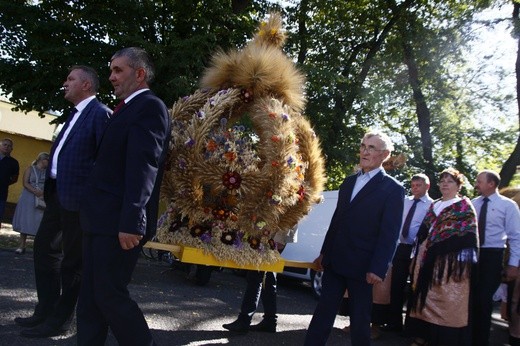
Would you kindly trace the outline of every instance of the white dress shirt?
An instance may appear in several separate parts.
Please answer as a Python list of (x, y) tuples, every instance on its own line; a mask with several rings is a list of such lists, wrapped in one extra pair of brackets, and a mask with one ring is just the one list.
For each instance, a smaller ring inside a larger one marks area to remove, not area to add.
[(138, 90), (134, 92), (130, 95), (124, 100), (125, 104), (128, 104), (132, 98), (133, 99), (136, 96), (148, 90), (151, 90), (148, 88), (144, 88), (142, 89), (138, 89)]
[[(489, 198), (486, 221), (485, 236), (484, 242), (482, 243), (481, 248), (504, 248), (506, 245), (506, 239), (509, 241), (510, 251), (509, 265), (518, 266), (520, 259), (520, 213), (518, 205), (512, 200), (497, 193), (495, 193), (487, 197)], [(483, 196), (471, 200), (474, 206), (478, 216), (483, 203)]]
[(417, 203), (415, 211), (412, 219), (410, 225), (408, 236), (405, 239), (402, 234), (404, 223), (410, 209), (414, 203), (414, 195), (405, 197), (404, 201), (404, 205), (399, 239), (399, 243), (408, 244), (412, 245), (415, 241), (418, 231), (426, 214), (430, 207), (433, 200), (428, 194), (421, 197), (419, 202)]
[(379, 167), (375, 169), (365, 173), (361, 170), (357, 173), (356, 181), (353, 190), (351, 197), (351, 201), (352, 201), (359, 191), (376, 175), (384, 169), (380, 167)]
[(50, 174), (50, 177), (55, 179), (57, 176), (57, 169), (59, 154), (67, 138), (73, 127), (81, 115), (83, 111), (90, 101), (95, 98), (95, 94), (85, 99), (80, 102), (74, 107), (78, 111), (74, 115), (72, 119), (69, 123), (66, 129), (61, 129), (65, 131), (65, 132), (57, 146), (52, 158)]

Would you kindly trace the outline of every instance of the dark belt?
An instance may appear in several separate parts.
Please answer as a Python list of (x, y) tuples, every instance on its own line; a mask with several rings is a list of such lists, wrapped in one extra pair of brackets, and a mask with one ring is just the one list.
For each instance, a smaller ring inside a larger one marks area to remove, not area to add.
[(480, 248), (480, 252), (485, 252), (496, 253), (503, 252), (504, 250), (504, 248)]
[(398, 246), (401, 247), (409, 247), (407, 248), (413, 247), (413, 244), (399, 243)]

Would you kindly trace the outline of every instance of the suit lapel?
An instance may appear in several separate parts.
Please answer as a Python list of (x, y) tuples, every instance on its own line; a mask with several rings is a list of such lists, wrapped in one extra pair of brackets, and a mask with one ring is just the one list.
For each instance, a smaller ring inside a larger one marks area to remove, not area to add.
[[(50, 156), (51, 161), (53, 157), (56, 149), (58, 145), (62, 139), (74, 116), (69, 116), (63, 126), (55, 140), (51, 148), (50, 155)], [(80, 115), (80, 117), (76, 122), (73, 129), (72, 128), (64, 143), (62, 147), (66, 144), (73, 134), (77, 129), (76, 123), (77, 125), (83, 117), (84, 120), (83, 113), (83, 112), (87, 111), (90, 107), (92, 103), (92, 100), (83, 111)], [(49, 178), (50, 175), (51, 165), (48, 165), (46, 172), (46, 174)]]
[(73, 137), (87, 117), (88, 113), (90, 112), (93, 107), (96, 100), (94, 97), (87, 105), (82, 111), (68, 135), (64, 142), (63, 146), (65, 146), (69, 140)]
[(115, 116), (113, 114), (111, 117), (97, 145), (96, 152), (96, 157), (100, 146), (103, 141), (108, 129), (113, 126), (114, 122), (122, 121), (125, 117), (124, 113), (131, 109), (131, 106), (139, 100), (143, 95), (152, 94), (151, 90), (147, 90), (132, 98), (129, 102), (124, 104), (118, 111)]
[(53, 145), (51, 151), (51, 158), (57, 146), (61, 140), (65, 132), (64, 130), (66, 130), (70, 123), (73, 117), (69, 116), (63, 126), (58, 135), (53, 143)]
[(137, 102), (138, 99), (144, 95), (146, 95), (152, 93), (151, 90), (147, 90), (133, 97), (129, 102), (124, 104), (117, 112), (117, 113), (110, 118), (113, 120), (114, 120), (121, 117), (132, 105), (133, 103)]
[(368, 195), (373, 191), (376, 189), (383, 179), (386, 174), (382, 171), (381, 171), (368, 181), (368, 182), (356, 195), (352, 200), (349, 206), (353, 206)]
[(351, 198), (355, 184), (357, 177), (357, 175), (352, 175), (346, 178), (345, 185), (344, 193), (346, 197), (346, 202), (347, 206), (351, 204)]

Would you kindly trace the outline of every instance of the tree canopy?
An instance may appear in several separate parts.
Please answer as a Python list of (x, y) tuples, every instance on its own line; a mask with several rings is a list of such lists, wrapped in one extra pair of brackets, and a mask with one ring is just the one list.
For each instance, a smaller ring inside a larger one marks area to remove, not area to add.
[(482, 13), (512, 5), (509, 1), (471, 0), (357, 0), (353, 1), (313, 0), (287, 1), (281, 6), (265, 0), (201, 1), (118, 1), (109, 2), (78, 0), (64, 2), (45, 0), (37, 2), (0, 0), (0, 87), (17, 107), (24, 111), (60, 111), (69, 107), (60, 90), (68, 67), (75, 64), (86, 64), (98, 69), (102, 83), (100, 98), (109, 105), (114, 104), (108, 79), (108, 61), (117, 49), (127, 46), (140, 46), (150, 52), (156, 64), (157, 76), (153, 89), (170, 106), (180, 97), (193, 92), (212, 52), (242, 45), (250, 38), (258, 22), (275, 8), (284, 14), (289, 38), (286, 49), (307, 76), (306, 91), (308, 101), (306, 113), (321, 141), (327, 158), (328, 188), (336, 188), (357, 163), (360, 137), (369, 128), (379, 128), (390, 134), (396, 143), (396, 150), (409, 158), (405, 168), (391, 172), (404, 181), (413, 173), (425, 171), (435, 183), (435, 174), (447, 166), (455, 166), (472, 180), (480, 168), (500, 169), (512, 151), (518, 134), (518, 109), (513, 108), (516, 98), (515, 86), (504, 82), (515, 67), (494, 64), (496, 56), (491, 52), (475, 61), (476, 56), (487, 48), (489, 42), (479, 41), (484, 32), (500, 27), (500, 36), (513, 32), (513, 19), (508, 16), (483, 18)]

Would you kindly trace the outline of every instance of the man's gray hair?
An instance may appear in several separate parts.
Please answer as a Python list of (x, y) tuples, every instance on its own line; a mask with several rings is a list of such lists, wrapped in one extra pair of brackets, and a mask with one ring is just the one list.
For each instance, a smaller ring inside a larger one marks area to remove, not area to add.
[(153, 80), (155, 75), (154, 68), (153, 64), (149, 55), (144, 49), (137, 47), (128, 47), (122, 49), (118, 51), (112, 56), (111, 61), (116, 58), (123, 57), (127, 57), (129, 61), (129, 66), (134, 69), (143, 68), (146, 73), (146, 81), (149, 85)]
[(383, 142), (383, 148), (381, 148), (381, 149), (389, 151), (390, 153), (394, 150), (394, 146), (390, 138), (384, 133), (380, 131), (375, 130), (371, 130), (365, 134), (362, 140), (367, 139), (372, 137), (376, 137), (380, 138)]
[(422, 173), (419, 173), (412, 176), (411, 181), (418, 180), (423, 180), (426, 185), (430, 185), (430, 180), (428, 176), (426, 174)]
[(69, 72), (73, 71), (74, 70), (80, 70), (82, 73), (81, 77), (82, 81), (86, 81), (90, 82), (92, 90), (91, 91), (96, 94), (99, 89), (100, 85), (99, 78), (97, 73), (96, 70), (91, 67), (83, 65), (74, 65), (69, 68)]

